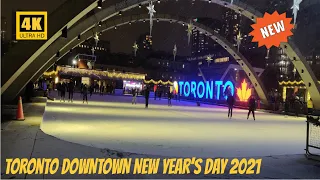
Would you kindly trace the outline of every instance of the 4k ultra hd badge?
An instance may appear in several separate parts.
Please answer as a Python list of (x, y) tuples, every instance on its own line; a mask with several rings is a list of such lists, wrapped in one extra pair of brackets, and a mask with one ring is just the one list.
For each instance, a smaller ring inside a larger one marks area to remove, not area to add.
[(17, 11), (16, 14), (16, 40), (47, 40), (47, 12), (45, 11)]

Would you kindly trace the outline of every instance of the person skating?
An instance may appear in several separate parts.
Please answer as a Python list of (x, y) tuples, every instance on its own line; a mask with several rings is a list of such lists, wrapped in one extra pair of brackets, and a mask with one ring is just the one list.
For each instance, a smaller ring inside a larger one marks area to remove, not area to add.
[(133, 96), (132, 100), (132, 104), (136, 104), (137, 90), (136, 89), (132, 89), (132, 96)]
[(154, 99), (155, 101), (157, 97), (157, 93), (158, 93), (156, 89), (154, 92)]
[(81, 83), (80, 88), (80, 98), (84, 97), (83, 96), (83, 92), (82, 94), (84, 85), (85, 84)]
[(47, 97), (48, 86), (46, 80), (43, 81), (43, 87), (42, 85), (43, 89), (44, 95), (43, 97)]
[(232, 116), (234, 103), (235, 101), (234, 96), (230, 95), (229, 95), (227, 99), (228, 109), (228, 118), (230, 118), (231, 120)]
[(159, 99), (160, 100), (161, 100), (162, 92), (163, 91), (159, 90), (159, 97), (158, 95)]
[(65, 95), (67, 88), (67, 86), (65, 82), (63, 82), (61, 88), (61, 97), (63, 98), (60, 98), (64, 101), (62, 102), (65, 102)]
[(83, 87), (83, 103), (86, 101), (88, 105), (88, 97), (87, 99), (88, 91), (88, 86), (85, 84)]
[(100, 88), (100, 96), (103, 96), (104, 94), (104, 89), (105, 89), (104, 85), (101, 85)]
[(65, 83), (61, 82), (58, 84), (58, 90), (60, 93), (60, 102), (64, 100), (64, 97), (63, 99), (65, 91), (64, 84)]
[(92, 84), (89, 88), (90, 93), (90, 97), (91, 97), (94, 90), (94, 86)]
[(49, 82), (48, 85), (48, 94), (50, 97), (51, 94), (52, 89), (53, 91), (53, 82)]
[(71, 102), (69, 101), (73, 102), (74, 87), (74, 85), (73, 81), (71, 81), (68, 83), (68, 87), (69, 97), (68, 102)]
[(150, 91), (149, 87), (147, 86), (145, 90), (145, 108), (148, 108), (148, 104)]
[(295, 113), (296, 117), (299, 117), (301, 107), (301, 103), (298, 96), (296, 96), (294, 102)]
[(285, 117), (287, 117), (289, 113), (290, 104), (288, 96), (285, 101), (284, 108), (285, 113)]
[(249, 100), (249, 110), (248, 114), (247, 119), (249, 119), (249, 116), (252, 111), (254, 121), (255, 119), (255, 113), (254, 113), (256, 106), (256, 104), (254, 96), (251, 96)]
[(168, 106), (172, 106), (171, 100), (172, 98), (172, 92), (169, 91), (168, 94)]
[(60, 97), (60, 103), (61, 101), (61, 90), (62, 86), (61, 88), (62, 85), (60, 81), (58, 84), (57, 82), (56, 88), (58, 92), (58, 97)]

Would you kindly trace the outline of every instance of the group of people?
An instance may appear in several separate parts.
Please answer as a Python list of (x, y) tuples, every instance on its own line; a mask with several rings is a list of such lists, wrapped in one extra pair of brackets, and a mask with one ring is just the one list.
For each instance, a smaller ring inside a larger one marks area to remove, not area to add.
[[(255, 119), (256, 102), (256, 100), (254, 96), (251, 96), (248, 101), (248, 110), (249, 110), (247, 115), (247, 119), (249, 119), (250, 114), (252, 113), (254, 121)], [(228, 109), (228, 118), (232, 119), (233, 108), (235, 103), (235, 99), (233, 95), (228, 95), (227, 99)]]
[[(147, 85), (146, 88), (144, 90), (145, 104), (145, 108), (148, 108), (149, 101), (150, 89)], [(131, 90), (132, 94), (132, 104), (136, 104), (138, 94), (138, 90), (136, 88)]]
[[(313, 110), (313, 102), (311, 98), (307, 100), (307, 104), (304, 103), (298, 96), (294, 95), (287, 97), (284, 103), (284, 110), (286, 117), (289, 114), (290, 110), (294, 111), (295, 116), (299, 117), (299, 114), (312, 114)], [(305, 109), (305, 108), (307, 108), (307, 113)]]
[(61, 101), (65, 102), (65, 96), (67, 91), (68, 93), (68, 102), (73, 102), (73, 96), (75, 88), (75, 85), (73, 81), (71, 80), (69, 83), (63, 82), (58, 83), (56, 86), (57, 90), (58, 90), (58, 94), (60, 98), (60, 103)]
[[(149, 100), (150, 90), (149, 86), (146, 86), (144, 90), (145, 103), (145, 107), (148, 108)], [(138, 96), (138, 91), (137, 89), (133, 89), (131, 90), (132, 94), (132, 104), (136, 104), (137, 94)], [(170, 91), (168, 91), (168, 106), (172, 106), (172, 102), (171, 102), (173, 95), (174, 94)], [(156, 92), (154, 96), (156, 97)], [(159, 97), (161, 97), (160, 95)]]

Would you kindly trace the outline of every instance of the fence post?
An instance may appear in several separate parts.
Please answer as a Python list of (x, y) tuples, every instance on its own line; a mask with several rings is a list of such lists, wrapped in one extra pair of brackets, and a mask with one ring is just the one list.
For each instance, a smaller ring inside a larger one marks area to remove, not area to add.
[(306, 152), (306, 155), (309, 155), (309, 147), (308, 149), (309, 145), (309, 122), (307, 121), (306, 120), (307, 124), (307, 128), (306, 133), (307, 131), (306, 138), (306, 150), (305, 148)]

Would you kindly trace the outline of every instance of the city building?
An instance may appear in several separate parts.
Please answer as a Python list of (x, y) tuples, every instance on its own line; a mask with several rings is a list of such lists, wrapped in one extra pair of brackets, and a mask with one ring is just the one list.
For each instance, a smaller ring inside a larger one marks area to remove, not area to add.
[(144, 41), (143, 42), (143, 48), (145, 49), (152, 50), (152, 36), (148, 35), (146, 35), (146, 37)]
[(57, 63), (61, 65), (72, 65), (72, 63), (77, 54), (83, 54), (92, 55), (92, 48), (94, 48), (94, 54), (97, 58), (97, 63), (100, 63), (100, 61), (105, 61), (105, 59), (107, 59), (110, 53), (110, 42), (101, 40), (98, 42), (97, 47), (94, 40), (95, 39), (89, 39), (87, 40), (70, 51), (71, 52), (67, 54), (58, 61)]
[(137, 43), (139, 47), (140, 51), (141, 49), (148, 50), (152, 50), (152, 36), (149, 35), (149, 33), (145, 33), (141, 35), (140, 35), (137, 41)]
[(237, 12), (233, 10), (229, 9), (225, 9), (225, 11), (222, 15), (222, 30), (220, 34), (222, 34), (228, 41), (233, 42), (240, 30), (241, 19), (241, 15)]
[(192, 46), (191, 55), (194, 56), (201, 54), (208, 53), (209, 48), (208, 47), (208, 42), (210, 38), (200, 31), (196, 30), (193, 30), (192, 33)]
[(320, 65), (320, 33), (319, 35), (320, 23), (319, 18), (320, 14), (319, 10), (320, 6), (320, 4), (316, 4), (312, 6), (310, 6), (306, 9), (302, 9), (299, 13), (297, 20), (297, 25), (296, 29), (294, 33), (294, 40), (296, 44), (301, 52), (306, 58), (311, 67), (316, 75), (318, 79), (320, 79), (320, 75), (319, 71)]
[(11, 30), (12, 34), (11, 32), (11, 39), (9, 40), (11, 40), (13, 44), (18, 42), (16, 40), (16, 11), (19, 11), (21, 10), (17, 10), (15, 11), (12, 11), (12, 19), (11, 23), (12, 21), (11, 28), (12, 26)]
[[(202, 56), (212, 52), (213, 51), (220, 45), (209, 37), (204, 33), (200, 31), (196, 30), (193, 30), (192, 33), (192, 37), (191, 46), (192, 44), (191, 51), (191, 56), (193, 57)], [(204, 25), (205, 25), (211, 28), (217, 33), (219, 33), (221, 30), (222, 25), (220, 20), (209, 18), (197, 18), (193, 20)]]
[(265, 12), (272, 13), (275, 11), (279, 11), (277, 12), (282, 13), (287, 12), (287, 15), (289, 15), (289, 11), (291, 15), (291, 9), (287, 7), (291, 6), (290, 7), (292, 6), (292, 1), (290, 0), (268, 0), (266, 6), (263, 8), (267, 8), (263, 11), (259, 11), (261, 12)]
[[(311, 6), (307, 9), (303, 9), (299, 11), (299, 15), (297, 21), (296, 28), (294, 32), (293, 40), (298, 47), (302, 54), (306, 59), (313, 70), (317, 78), (320, 79), (320, 73), (317, 72), (320, 67), (320, 38), (319, 34), (317, 30), (320, 28), (320, 24), (317, 17), (319, 17), (320, 13), (319, 11), (320, 5), (315, 4), (317, 5)], [(266, 69), (272, 68), (276, 75), (278, 81), (300, 80), (301, 78), (288, 57), (285, 53), (282, 48), (271, 48), (269, 58), (266, 58)], [(279, 13), (287, 12), (287, 16), (291, 18), (292, 14), (291, 11), (286, 7), (290, 7), (291, 0), (289, 4), (286, 0), (270, 0), (267, 7), (267, 12), (271, 13), (275, 10), (279, 11)]]
[[(152, 45), (152, 36), (149, 35), (149, 33), (144, 33), (142, 34), (141, 34), (138, 38), (136, 42), (139, 48), (139, 50), (137, 52), (137, 56), (145, 58), (151, 54), (153, 50)], [(133, 52), (132, 53), (133, 55)]]
[(8, 31), (7, 26), (7, 21), (6, 17), (1, 17), (1, 38), (2, 44), (5, 40), (6, 42), (7, 29)]
[(1, 56), (5, 55), (5, 53), (9, 50), (10, 46), (10, 41), (8, 39), (8, 34), (7, 36), (8, 32), (7, 19), (6, 17), (1, 17)]

